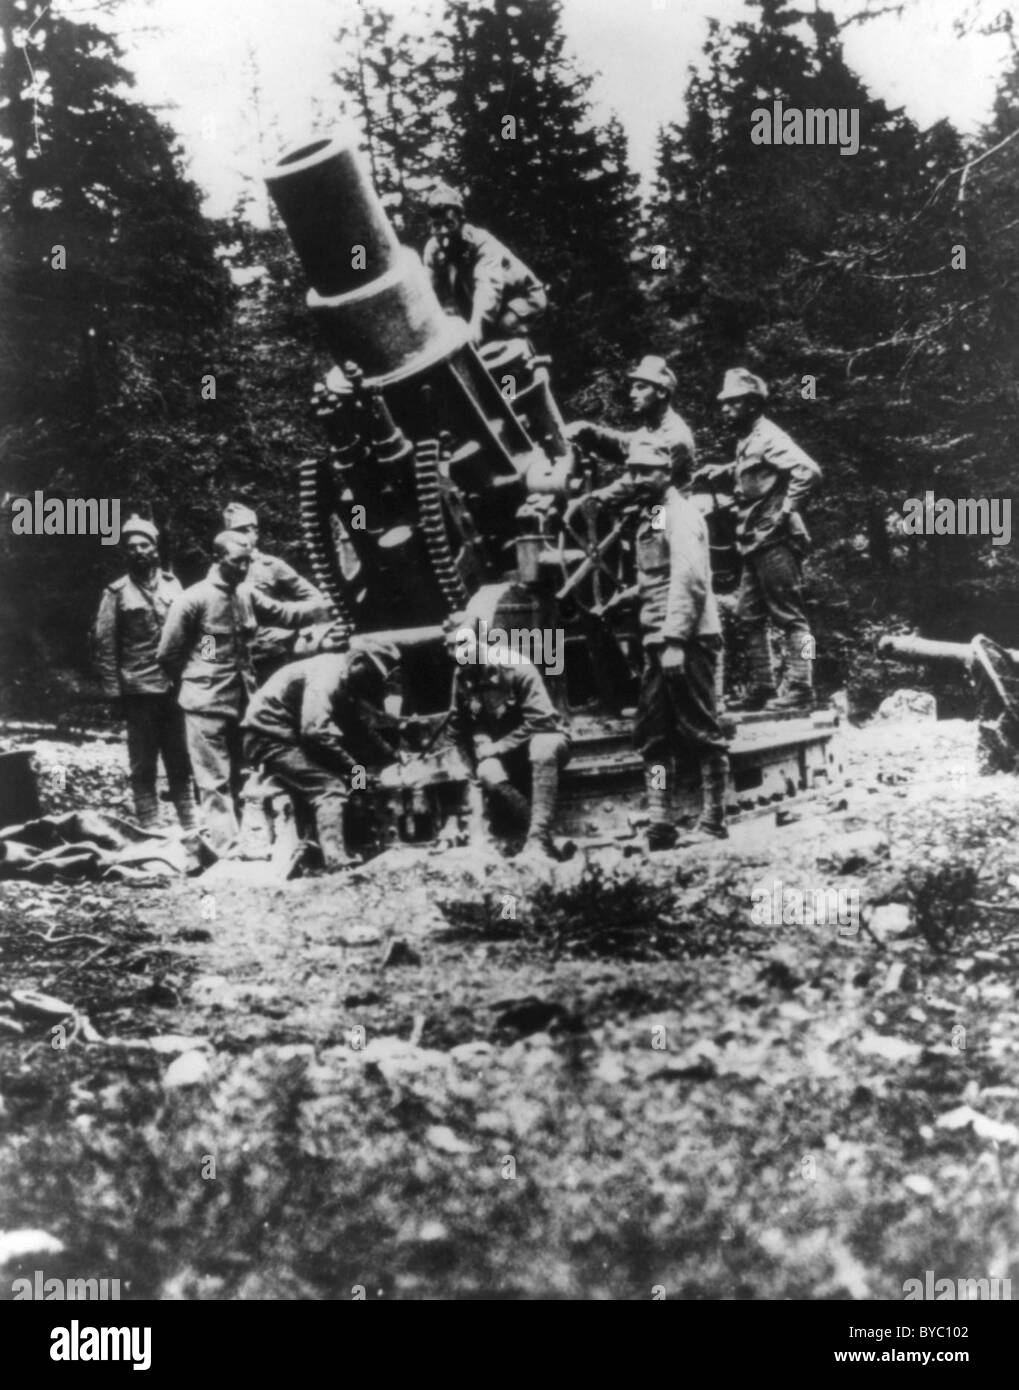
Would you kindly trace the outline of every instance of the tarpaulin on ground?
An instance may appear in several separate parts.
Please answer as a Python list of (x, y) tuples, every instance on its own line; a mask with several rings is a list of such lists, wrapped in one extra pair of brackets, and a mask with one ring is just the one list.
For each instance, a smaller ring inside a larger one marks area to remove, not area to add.
[(151, 831), (116, 816), (96, 811), (81, 811), (48, 816), (0, 829), (0, 878), (23, 878), (42, 883), (93, 880), (136, 882), (181, 876), (194, 867), (187, 847), (179, 838)]

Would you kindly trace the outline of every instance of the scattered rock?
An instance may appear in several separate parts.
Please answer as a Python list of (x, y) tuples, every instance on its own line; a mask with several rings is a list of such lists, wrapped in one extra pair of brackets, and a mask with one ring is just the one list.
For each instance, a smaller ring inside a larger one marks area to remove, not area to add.
[(447, 1071), (449, 1064), (448, 1054), (437, 1050), (418, 1047), (398, 1037), (384, 1037), (370, 1040), (362, 1052), (366, 1064), (376, 1067), (387, 1081), (398, 1081), (404, 1076), (421, 1074), (430, 1070)]
[(923, 1175), (909, 1175), (903, 1179), (903, 1186), (908, 1190), (918, 1196), (931, 1196), (935, 1190), (935, 1186), (931, 1179)]
[(857, 1042), (857, 1051), (866, 1056), (876, 1056), (893, 1063), (906, 1061), (913, 1063), (919, 1060), (923, 1050), (921, 1046), (899, 1038), (873, 1033), (866, 1035)]
[(446, 1154), (455, 1155), (469, 1154), (475, 1152), (474, 1147), (460, 1139), (447, 1125), (432, 1125), (425, 1131), (425, 1138), (431, 1146)]
[(879, 718), (887, 720), (907, 719), (911, 721), (921, 720), (931, 722), (936, 721), (937, 717), (936, 701), (934, 696), (928, 692), (905, 688), (900, 688), (882, 701), (877, 713)]
[(421, 964), (421, 955), (400, 938), (393, 938), (383, 956), (382, 969), (398, 966), (417, 966)]
[(978, 1137), (998, 1143), (1006, 1143), (1019, 1147), (1019, 1127), (1011, 1123), (1002, 1123), (980, 1114), (967, 1105), (963, 1105), (939, 1117), (936, 1123), (937, 1127), (951, 1131), (972, 1127), (973, 1131)]
[(195, 1085), (206, 1079), (210, 1069), (209, 1059), (204, 1051), (192, 1050), (184, 1053), (171, 1063), (163, 1077), (163, 1084), (166, 1089), (171, 1089)]
[(76, 1013), (74, 1006), (52, 996), (29, 990), (10, 991), (9, 997), (15, 1006), (17, 1012), (28, 1019), (63, 1019)]
[(889, 903), (876, 906), (864, 919), (869, 931), (880, 940), (906, 934), (912, 927), (912, 913), (908, 904), (900, 903)]
[(418, 1233), (418, 1239), (423, 1242), (430, 1243), (446, 1240), (449, 1235), (448, 1228), (441, 1222), (437, 1220), (427, 1220), (421, 1227)]
[(63, 1252), (65, 1246), (59, 1239), (42, 1230), (29, 1228), (12, 1231), (0, 1231), (0, 1267), (15, 1263), (29, 1256), (57, 1255)]
[(156, 1053), (169, 1055), (180, 1054), (209, 1047), (208, 1040), (184, 1035), (170, 1034), (163, 1034), (147, 1039), (147, 1046)]

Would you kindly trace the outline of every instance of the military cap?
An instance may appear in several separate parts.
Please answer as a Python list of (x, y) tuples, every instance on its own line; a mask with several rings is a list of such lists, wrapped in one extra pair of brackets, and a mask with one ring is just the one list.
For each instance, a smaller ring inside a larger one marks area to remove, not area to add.
[(235, 529), (239, 527), (258, 526), (258, 520), (256, 512), (251, 508), (239, 502), (230, 502), (224, 507), (222, 515), (226, 529)]
[(357, 636), (350, 639), (349, 649), (351, 654), (367, 656), (373, 661), (384, 677), (388, 677), (400, 664), (401, 654), (397, 645), (384, 639), (368, 638)]
[(221, 558), (232, 548), (238, 548), (250, 557), (253, 549), (252, 542), (249, 537), (240, 532), (232, 530), (224, 530), (216, 535), (213, 540), (213, 550), (217, 558)]
[(664, 358), (654, 355), (646, 355), (637, 366), (626, 375), (629, 380), (639, 380), (654, 385), (667, 391), (671, 397), (677, 386), (677, 378), (668, 366)]
[(439, 184), (426, 195), (425, 204), (428, 211), (440, 211), (447, 208), (451, 208), (461, 213), (464, 213), (464, 200), (462, 195), (447, 184)]
[(768, 397), (768, 389), (765, 382), (744, 367), (726, 370), (722, 389), (717, 398), (720, 402), (737, 399), (754, 394), (763, 400)]
[(131, 534), (139, 534), (144, 536), (154, 543), (158, 542), (159, 532), (154, 523), (135, 514), (129, 517), (121, 526), (121, 539)]

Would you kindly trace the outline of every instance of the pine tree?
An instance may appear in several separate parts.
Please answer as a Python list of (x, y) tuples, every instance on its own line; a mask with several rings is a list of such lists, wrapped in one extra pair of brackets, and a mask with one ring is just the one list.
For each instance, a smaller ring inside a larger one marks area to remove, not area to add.
[[(1015, 293), (1019, 142), (1002, 144), (1017, 125), (1015, 73), (1004, 80), (992, 124), (969, 152), (947, 121), (925, 130), (874, 99), (844, 61), (836, 20), (818, 5), (809, 16), (785, 0), (755, 0), (756, 22), (710, 28), (703, 69), (690, 77), (686, 120), (661, 131), (649, 237), (667, 248), (667, 269), (646, 282), (683, 379), (685, 398), (709, 456), (726, 457), (731, 446), (715, 429), (715, 393), (724, 368), (744, 361), (772, 384), (774, 413), (821, 460), (825, 479), (810, 521), (819, 545), (812, 565), (819, 629), (858, 648), (861, 621), (897, 614), (943, 636), (967, 637), (982, 627), (1014, 643), (1019, 629), (1001, 602), (1016, 573), (1007, 552), (982, 539), (902, 538), (898, 530), (904, 500), (932, 488), (940, 496), (1005, 496), (1010, 494), (1008, 435), (1016, 431), (1015, 379), (1019, 318)], [(755, 146), (749, 136), (753, 111), (780, 98), (788, 107), (855, 108), (860, 112), (860, 153), (842, 157), (833, 147)], [(817, 401), (805, 399), (800, 385), (807, 374), (817, 379)], [(953, 269), (953, 246), (965, 248), (966, 270)]]
[[(215, 237), (201, 214), (197, 189), (183, 177), (173, 136), (152, 113), (125, 94), (131, 82), (114, 41), (94, 25), (79, 25), (49, 11), (34, 19), (23, 0), (0, 0), (1, 74), (8, 100), (0, 106), (0, 223), (4, 232), (0, 279), (6, 307), (0, 351), (0, 399), (4, 401), (5, 489), (16, 496), (42, 489), (67, 495), (121, 499), (124, 509), (149, 506), (163, 523), (186, 486), (187, 473), (205, 453), (212, 468), (225, 380), (216, 382), (218, 402), (202, 401), (202, 377), (218, 371), (215, 331), (222, 325), (230, 297), (228, 276), (216, 256)], [(115, 552), (86, 539), (8, 537), (4, 545), (10, 592), (32, 596), (20, 605), (14, 663), (53, 644), (51, 667), (85, 655), (85, 637), (102, 578), (116, 562)]]
[(334, 79), (346, 99), (346, 111), (360, 132), (375, 186), (402, 237), (416, 242), (426, 235), (426, 220), (419, 215), (420, 195), (445, 172), (444, 148), (449, 135), (445, 111), (451, 101), (446, 71), (446, 52), (440, 27), (428, 35), (407, 32), (389, 10), (362, 4), (359, 23), (342, 27), (337, 36), (341, 57)]
[(595, 367), (633, 353), (640, 341), (641, 307), (631, 260), (638, 234), (637, 182), (629, 170), (624, 133), (616, 120), (603, 129), (593, 123), (587, 96), (591, 82), (567, 56), (559, 0), (493, 0), (484, 6), (472, 0), (449, 0), (454, 98), (449, 109), (451, 125), (451, 171), (468, 196), (468, 216), (506, 242), (551, 287), (546, 336), (554, 351), (557, 375), (567, 388), (581, 386)]

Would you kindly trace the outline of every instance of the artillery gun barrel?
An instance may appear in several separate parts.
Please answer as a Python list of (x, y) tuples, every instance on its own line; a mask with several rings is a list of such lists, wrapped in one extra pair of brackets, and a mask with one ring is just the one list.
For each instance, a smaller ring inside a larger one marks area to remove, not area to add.
[[(929, 662), (949, 662), (960, 665), (966, 664), (971, 659), (971, 644), (949, 642), (910, 636), (884, 636), (878, 643), (879, 654), (918, 664)], [(1008, 653), (1014, 661), (1019, 662), (1019, 652), (1013, 650)]]
[(266, 173), (266, 183), (310, 283), (307, 305), (336, 367), (316, 394), (315, 414), (330, 443), (329, 457), (307, 459), (301, 466), (301, 516), (316, 578), (335, 600), (347, 632), (381, 629), (396, 614), (406, 628), (434, 630), (450, 612), (463, 608), (481, 582), (516, 580), (507, 560), (520, 529), (516, 516), (532, 492), (563, 493), (574, 461), (542, 362), (527, 339), (473, 345), (467, 322), (445, 311), (419, 255), (400, 242), (358, 152), (356, 131), (308, 139), (284, 152)]

